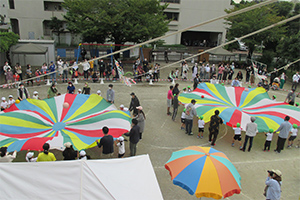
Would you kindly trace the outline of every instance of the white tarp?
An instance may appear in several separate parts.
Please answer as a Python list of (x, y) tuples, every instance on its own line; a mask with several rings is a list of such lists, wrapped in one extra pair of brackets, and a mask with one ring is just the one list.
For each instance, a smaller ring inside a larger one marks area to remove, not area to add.
[(148, 155), (141, 155), (141, 156), (119, 159), (95, 160), (81, 161), (64, 161), (50, 162), (28, 163), (23, 162), (5, 163), (0, 163), (0, 199), (11, 200), (36, 200), (40, 199), (47, 200), (69, 199), (88, 200), (100, 199), (107, 200), (113, 199), (120, 200), (132, 200), (136, 199), (151, 200), (158, 200), (163, 199), (153, 168)]

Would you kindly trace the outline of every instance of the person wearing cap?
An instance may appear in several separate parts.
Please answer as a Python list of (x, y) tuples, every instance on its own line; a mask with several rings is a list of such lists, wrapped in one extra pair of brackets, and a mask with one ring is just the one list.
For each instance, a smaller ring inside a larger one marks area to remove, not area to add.
[(82, 94), (82, 90), (80, 89), (79, 88), (77, 94)]
[(295, 91), (293, 88), (288, 94), (284, 102), (290, 104), (290, 105), (294, 105), (295, 99)]
[(69, 84), (67, 88), (67, 93), (72, 94), (74, 94), (75, 90), (75, 87), (72, 82), (67, 83)]
[(183, 89), (183, 93), (187, 93), (185, 86)]
[(114, 102), (115, 95), (115, 91), (111, 88), (113, 88), (113, 85), (111, 84), (109, 84), (109, 87), (107, 91), (107, 101), (113, 104)]
[(248, 141), (249, 139), (249, 143), (248, 152), (250, 152), (252, 147), (253, 142), (253, 138), (255, 137), (258, 132), (257, 124), (255, 123), (254, 123), (256, 119), (255, 117), (251, 116), (250, 119), (251, 122), (247, 123), (246, 128), (246, 134), (244, 143), (243, 148), (239, 149), (245, 152), (245, 150), (247, 146)]
[(198, 138), (202, 139), (203, 137), (205, 123), (203, 119), (203, 116), (201, 115), (198, 120), (198, 134), (197, 138)]
[(210, 132), (209, 135), (209, 143), (211, 143), (211, 146), (215, 146), (215, 144), (217, 137), (219, 133), (219, 125), (223, 123), (223, 121), (219, 116), (219, 110), (215, 110), (215, 115), (211, 116), (210, 120), (209, 131)]
[(119, 108), (120, 108), (121, 111), (127, 112), (129, 109), (122, 104), (121, 104)]
[(87, 160), (92, 158), (88, 155), (86, 153), (84, 150), (82, 150), (78, 153), (79, 155), (78, 156), (78, 160)]
[(55, 85), (54, 81), (48, 90), (47, 93), (47, 98), (51, 98), (55, 96), (56, 96), (56, 95), (58, 91), (56, 87), (56, 83)]
[(171, 89), (168, 90), (167, 97), (167, 115), (171, 115), (170, 108), (172, 106), (173, 92), (172, 94), (173, 86), (168, 87)]
[(97, 92), (97, 95), (101, 96), (101, 91), (99, 90), (97, 90), (96, 94)]
[(271, 171), (268, 171), (268, 176), (265, 182), (266, 186), (264, 195), (266, 196), (266, 200), (280, 200), (281, 196), (281, 188), (282, 174), (280, 170), (276, 169), (277, 170), (272, 169)]
[(102, 131), (104, 135), (100, 140), (100, 144), (97, 139), (96, 141), (97, 145), (100, 149), (103, 145), (102, 151), (103, 157), (106, 158), (112, 158), (114, 151), (114, 140), (112, 136), (108, 134), (109, 132), (109, 128), (105, 126), (102, 129)]
[(39, 95), (38, 97), (38, 92), (36, 91), (33, 92), (33, 97), (31, 98), (36, 99), (40, 100)]
[(179, 105), (178, 95), (176, 94), (174, 94), (173, 101), (173, 110), (172, 119), (174, 122), (176, 118)]
[(142, 139), (142, 134), (144, 130), (146, 117), (143, 111), (143, 110), (142, 106), (138, 106), (136, 109), (138, 110), (137, 116), (136, 114), (133, 118), (137, 120), (138, 122), (138, 124), (137, 124), (140, 128), (140, 139)]
[(242, 140), (241, 142), (242, 137), (241, 132), (242, 132), (242, 128), (240, 127), (240, 123), (237, 123), (235, 128), (234, 126), (233, 128), (234, 132), (234, 136), (232, 142), (232, 147), (234, 147), (234, 144), (236, 140), (238, 140), (240, 149), (242, 148)]
[(140, 127), (136, 124), (138, 124), (138, 121), (136, 119), (132, 119), (132, 127), (130, 131), (130, 132), (124, 134), (125, 136), (129, 136), (130, 146), (130, 156), (135, 156), (136, 154), (136, 148), (138, 141), (139, 143), (140, 137)]
[(43, 147), (41, 148), (43, 148), (43, 152), (39, 153), (37, 160), (37, 162), (43, 162), (52, 161), (56, 161), (56, 158), (53, 153), (49, 152), (50, 147), (49, 143), (44, 143)]
[(22, 101), (23, 99), (27, 99), (28, 98), (29, 100), (30, 96), (29, 91), (28, 92), (27, 88), (24, 87), (24, 83), (21, 82), (19, 85), (19, 88), (17, 90), (17, 95), (19, 100)]
[(276, 149), (274, 150), (276, 153), (280, 153), (284, 148), (285, 143), (287, 138), (289, 134), (289, 132), (291, 128), (291, 124), (289, 123), (290, 117), (288, 116), (286, 116), (284, 120), (285, 121), (281, 123), (279, 128), (275, 131), (273, 132), (275, 133), (279, 131), (281, 132), (278, 134), (277, 145)]
[(277, 99), (276, 95), (273, 95), (272, 98), (273, 101), (276, 101), (276, 97)]
[(271, 143), (273, 136), (273, 129), (269, 129), (269, 132), (267, 133), (265, 133), (266, 139), (264, 146), (264, 150), (263, 151), (269, 150), (268, 151), (270, 150)]
[(185, 122), (186, 130), (186, 134), (191, 135), (193, 135), (192, 130), (193, 124), (193, 120), (194, 116), (197, 116), (198, 118), (196, 110), (194, 106), (196, 102), (194, 98), (193, 100), (192, 98), (191, 103), (190, 103), (186, 106), (186, 110), (185, 114), (186, 114)]
[(30, 151), (29, 149), (26, 155), (25, 160), (28, 162), (37, 162), (37, 157), (34, 157), (34, 152), (30, 152)]
[(15, 103), (15, 100), (13, 99), (13, 95), (9, 95), (8, 106), (8, 108)]
[(0, 150), (0, 162), (11, 162), (15, 159), (17, 155), (17, 151), (16, 150), (12, 153), (14, 154), (9, 154), (7, 151), (7, 147), (1, 147)]
[(0, 100), (2, 100), (0, 106), (1, 104), (1, 111), (3, 111), (8, 108), (8, 102), (7, 102), (5, 97), (1, 97), (3, 98)]
[(86, 83), (85, 81), (85, 86), (83, 87), (82, 94), (85, 94), (90, 95), (90, 88), (87, 81)]
[(65, 147), (64, 152), (63, 150), (62, 154), (64, 158), (63, 160), (75, 160), (77, 158), (77, 154), (78, 152), (74, 150), (72, 144), (70, 142), (66, 142), (64, 145)]
[(115, 144), (118, 148), (118, 158), (123, 158), (125, 154), (125, 147), (124, 138), (125, 137), (121, 136), (115, 141)]
[(139, 100), (135, 94), (136, 93), (131, 92), (133, 93), (130, 94), (132, 98), (131, 99), (130, 105), (129, 107), (129, 111), (133, 111), (133, 115), (136, 115), (138, 112), (139, 111), (135, 108), (141, 105), (140, 104)]
[(293, 142), (296, 138), (297, 137), (298, 129), (297, 130), (298, 126), (295, 124), (293, 124), (292, 129), (290, 131), (290, 136), (288, 140), (288, 148), (292, 147), (293, 143)]

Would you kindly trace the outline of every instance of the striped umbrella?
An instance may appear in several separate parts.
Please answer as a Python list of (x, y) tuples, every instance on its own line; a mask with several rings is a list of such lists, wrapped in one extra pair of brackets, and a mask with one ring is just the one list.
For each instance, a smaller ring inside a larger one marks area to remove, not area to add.
[(226, 87), (219, 84), (201, 83), (192, 93), (183, 93), (179, 95), (179, 101), (184, 104), (190, 103), (193, 98), (197, 101), (195, 105), (197, 113), (199, 116), (203, 115), (205, 122), (209, 122), (210, 118), (214, 113), (215, 109), (220, 111), (220, 116), (226, 125), (232, 126), (236, 126), (237, 122), (241, 124), (241, 127), (244, 131), (247, 123), (250, 122), (250, 117), (252, 116), (256, 117), (255, 123), (257, 123), (259, 132), (266, 132), (270, 129), (276, 130), (284, 120), (286, 115), (290, 116), (289, 123), (300, 125), (300, 109), (282, 102), (277, 102), (270, 99), (265, 89), (260, 87), (256, 88), (232, 87)]
[(165, 168), (169, 171), (174, 184), (179, 186), (188, 191), (190, 195), (195, 195), (197, 198), (206, 197), (217, 199), (225, 198), (233, 195), (234, 194), (239, 194), (241, 190), (241, 178), (239, 174), (236, 169), (230, 161), (225, 154), (210, 147), (191, 146), (175, 152), (173, 152), (171, 157), (165, 165)]
[(77, 94), (79, 95), (69, 94), (65, 94), (44, 100), (26, 99), (17, 104), (12, 105), (9, 109), (5, 110), (5, 113), (0, 114), (0, 146), (7, 146), (9, 152), (16, 150), (18, 151), (30, 149), (33, 150), (41, 150), (44, 143), (48, 142), (51, 148), (62, 149), (65, 142), (71, 142), (75, 150), (85, 149), (89, 147), (95, 146), (95, 140), (103, 136), (102, 127), (106, 125), (109, 129), (109, 134), (116, 138), (126, 132), (130, 129), (130, 116), (123, 111), (117, 110), (115, 106), (96, 94), (89, 95)]

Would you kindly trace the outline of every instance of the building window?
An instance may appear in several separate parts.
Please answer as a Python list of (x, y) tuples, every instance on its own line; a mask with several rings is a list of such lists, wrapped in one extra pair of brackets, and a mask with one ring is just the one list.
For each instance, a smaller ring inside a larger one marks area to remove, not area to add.
[(169, 12), (165, 12), (164, 14), (166, 15), (168, 20), (178, 21), (179, 17), (179, 13)]
[(50, 36), (51, 34), (51, 29), (49, 25), (50, 21), (51, 20), (44, 20), (43, 23), (43, 30), (44, 36)]
[(14, 0), (9, 0), (9, 8), (11, 9), (15, 9)]
[(161, 2), (170, 3), (176, 3), (180, 4), (180, 0), (161, 0)]
[(63, 9), (60, 2), (54, 2), (48, 1), (44, 1), (44, 11), (63, 11)]
[(13, 32), (16, 34), (20, 35), (19, 32), (19, 24), (18, 19), (10, 19), (11, 23), (12, 31)]

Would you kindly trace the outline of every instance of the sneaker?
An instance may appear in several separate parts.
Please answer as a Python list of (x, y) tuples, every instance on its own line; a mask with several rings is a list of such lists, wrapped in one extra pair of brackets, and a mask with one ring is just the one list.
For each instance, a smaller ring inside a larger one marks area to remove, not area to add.
[(200, 136), (200, 139), (204, 138), (202, 137), (204, 136)]
[(212, 141), (208, 141), (209, 145), (211, 142)]
[(232, 143), (231, 146), (234, 147), (234, 143)]
[(214, 147), (215, 145), (216, 144), (211, 144), (211, 147)]
[(183, 127), (181, 127), (181, 130), (185, 130), (185, 128)]
[(240, 151), (243, 147), (241, 146), (239, 147)]
[(193, 135), (192, 131), (191, 133), (187, 134), (189, 135)]
[(262, 150), (265, 152), (267, 150)]
[(199, 138), (201, 137), (197, 135), (198, 140)]
[(288, 145), (287, 148), (291, 148), (291, 145)]

